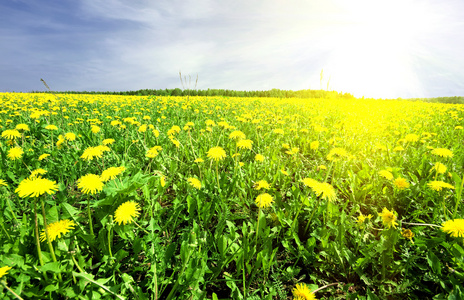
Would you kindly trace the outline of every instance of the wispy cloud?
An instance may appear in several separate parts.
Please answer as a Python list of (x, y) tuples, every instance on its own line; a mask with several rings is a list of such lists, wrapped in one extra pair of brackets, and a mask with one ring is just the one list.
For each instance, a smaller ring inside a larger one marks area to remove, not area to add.
[[(330, 69), (336, 70), (339, 60), (346, 61), (346, 53), (358, 53), (356, 49), (359, 39), (350, 39), (350, 31), (357, 26), (352, 14), (353, 1), (240, 1), (227, 2), (217, 1), (148, 1), (106, 0), (54, 1), (41, 3), (18, 1), (0, 4), (0, 20), (1, 58), (0, 91), (16, 91), (44, 90), (39, 78), (44, 78), (54, 90), (132, 90), (146, 88), (171, 88), (180, 87), (178, 72), (199, 76), (198, 88), (222, 88), (242, 90), (260, 90), (273, 88), (290, 89), (320, 88), (320, 71), (324, 68), (326, 80), (331, 76), (331, 87), (349, 92), (350, 84), (345, 70), (330, 74)], [(464, 94), (461, 53), (464, 48), (462, 40), (458, 38), (464, 27), (461, 21), (464, 14), (464, 6), (456, 1), (445, 5), (438, 1), (426, 1), (430, 7), (435, 7), (437, 20), (429, 20), (430, 29), (419, 30), (407, 58), (409, 66), (399, 70), (416, 88), (398, 83), (397, 90), (393, 97), (453, 95)], [(418, 7), (424, 2), (404, 1)], [(355, 67), (366, 62), (349, 62)], [(438, 16), (446, 16), (446, 23)], [(378, 64), (387, 69), (388, 65)]]

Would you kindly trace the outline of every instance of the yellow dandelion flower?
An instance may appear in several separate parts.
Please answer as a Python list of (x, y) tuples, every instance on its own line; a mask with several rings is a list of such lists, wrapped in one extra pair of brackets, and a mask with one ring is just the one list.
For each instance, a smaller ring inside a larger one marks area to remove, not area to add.
[(432, 181), (428, 183), (427, 182), (427, 186), (432, 189), (436, 191), (441, 191), (443, 188), (454, 189), (454, 186), (448, 183), (441, 181)]
[(464, 237), (464, 219), (455, 219), (453, 220), (449, 220), (443, 223), (442, 224), (441, 230), (447, 233), (452, 237)]
[(103, 182), (107, 182), (107, 181), (115, 179), (116, 177), (126, 170), (125, 167), (121, 166), (122, 167), (111, 167), (103, 171), (100, 177)]
[(382, 170), (377, 173), (382, 177), (383, 177), (388, 180), (392, 180), (394, 178), (392, 173), (390, 171), (386, 170)]
[(140, 214), (140, 209), (139, 204), (133, 201), (127, 201), (119, 206), (115, 212), (115, 222), (119, 224), (120, 226), (121, 222), (124, 225), (132, 223), (135, 220), (132, 218), (138, 217)]
[(153, 129), (152, 132), (155, 137), (158, 138), (160, 133), (157, 129)]
[(237, 144), (236, 144), (239, 149), (247, 149), (251, 150), (252, 148), (253, 141), (248, 139), (243, 139), (239, 141), (238, 140)]
[(399, 190), (403, 190), (404, 189), (409, 188), (410, 185), (405, 178), (399, 177), (395, 179), (393, 183)]
[[(96, 146), (98, 147), (90, 147), (86, 148), (80, 158), (84, 159), (85, 160), (93, 160), (94, 157), (101, 158), (103, 154), (103, 148), (100, 148), (100, 146)], [(107, 146), (103, 146), (101, 147), (106, 147)], [(107, 148), (109, 149), (108, 146)]]
[(201, 163), (205, 161), (201, 158), (198, 158), (193, 161), (196, 163)]
[(382, 213), (379, 213), (379, 216), (381, 216), (383, 224), (388, 228), (392, 227), (392, 225), (395, 229), (397, 224), (398, 226), (398, 224), (396, 221), (397, 218), (393, 211), (389, 211), (388, 209), (384, 207)]
[(12, 160), (20, 159), (24, 153), (24, 152), (21, 147), (17, 146), (13, 148), (11, 148), (8, 152), (8, 153), (7, 157)]
[(255, 200), (256, 205), (260, 208), (265, 208), (271, 206), (271, 205), (273, 201), (273, 197), (267, 193), (263, 193), (263, 194), (258, 195), (256, 199)]
[(262, 162), (263, 162), (265, 158), (264, 156), (260, 154), (256, 154), (255, 159), (255, 161)]
[(49, 130), (54, 131), (58, 130), (58, 127), (54, 125), (49, 125), (45, 126), (45, 129)]
[(327, 166), (325, 165), (321, 165), (317, 167), (317, 170), (327, 170)]
[(438, 156), (446, 158), (450, 158), (453, 157), (453, 152), (450, 150), (443, 148), (436, 148), (432, 150), (431, 153)]
[(302, 181), (305, 186), (312, 188), (318, 184), (319, 184), (321, 183), (316, 180), (311, 178), (304, 178)]
[(15, 191), (21, 198), (28, 197), (38, 197), (45, 193), (50, 194), (56, 193), (54, 192), (58, 190), (58, 187), (55, 181), (53, 181), (39, 177), (33, 178), (27, 178), (21, 181)]
[[(72, 230), (76, 225), (75, 221), (64, 219), (66, 220), (61, 220), (47, 225), (47, 229), (50, 240), (51, 241), (53, 241), (57, 239), (57, 238), (61, 238), (61, 236), (66, 234)], [(42, 242), (46, 240), (46, 233), (44, 228), (40, 236), (40, 239)]]
[(256, 190), (265, 189), (270, 189), (270, 185), (267, 181), (263, 180), (259, 180), (261, 181), (256, 182), (254, 186), (254, 187)]
[(72, 133), (73, 132), (69, 132), (65, 134), (64, 137), (66, 140), (70, 141), (74, 141), (76, 138), (76, 134)]
[(165, 187), (166, 183), (166, 181), (165, 176), (161, 176), (160, 181), (161, 186), (164, 187)]
[(98, 192), (102, 191), (104, 184), (100, 176), (93, 174), (88, 174), (84, 176), (83, 176), (77, 181), (78, 187), (79, 188), (80, 188), (83, 193), (88, 194), (95, 194)]
[(237, 130), (232, 132), (229, 134), (229, 139), (233, 139), (238, 140), (246, 139), (246, 135), (241, 131)]
[(405, 141), (408, 142), (409, 142), (413, 143), (418, 141), (419, 140), (419, 136), (416, 134), (407, 134), (405, 137)]
[(323, 199), (332, 202), (336, 199), (336, 194), (335, 190), (332, 185), (326, 182), (322, 183), (319, 183), (313, 186), (312, 188), (316, 195), (319, 197), (319, 196)]
[(30, 129), (28, 125), (26, 124), (19, 124), (17, 125), (16, 125), (15, 129), (20, 130), (26, 131), (30, 131)]
[(197, 189), (200, 189), (201, 187), (201, 182), (196, 178), (188, 178), (187, 180), (189, 184), (193, 187)]
[(331, 150), (327, 156), (327, 159), (331, 161), (333, 160), (337, 160), (346, 157), (348, 157), (348, 153), (345, 149), (341, 148), (333, 148)]
[(222, 160), (227, 156), (226, 153), (222, 147), (217, 146), (210, 149), (207, 154), (207, 157), (216, 161)]
[(310, 149), (313, 150), (317, 150), (319, 148), (320, 142), (318, 141), (314, 141), (310, 143)]
[(146, 156), (148, 158), (156, 158), (154, 157), (158, 156), (160, 150), (161, 152), (162, 148), (163, 147), (157, 146), (155, 146), (151, 148), (147, 151)]
[(306, 284), (296, 284), (296, 286), (293, 290), (293, 295), (295, 300), (317, 300), (313, 292), (311, 292), (311, 291)]
[(431, 167), (430, 173), (435, 172), (439, 174), (445, 174), (447, 170), (447, 167), (443, 164), (439, 162), (436, 162), (432, 168)]
[(116, 140), (109, 138), (111, 139), (104, 139), (102, 142), (103, 145), (110, 145), (114, 143), (115, 141)]
[(4, 138), (11, 140), (14, 140), (15, 138), (19, 138), (21, 137), (21, 133), (18, 130), (14, 129), (12, 130), (7, 130), (3, 131), (1, 136)]
[(30, 176), (28, 177), (31, 179), (35, 177), (38, 177), (38, 175), (43, 175), (47, 173), (47, 171), (43, 169), (40, 168), (32, 171)]
[(371, 214), (367, 215), (363, 215), (361, 212), (357, 219), (357, 223), (360, 224), (364, 223), (366, 219), (370, 220), (373, 216)]
[(38, 159), (40, 161), (41, 161), (48, 157), (49, 156), (51, 155), (46, 153), (41, 155), (40, 155)]
[(273, 133), (277, 134), (284, 135), (285, 133), (283, 129), (275, 129), (274, 128)]
[(100, 131), (101, 130), (99, 126), (93, 125), (91, 127), (91, 132), (95, 134), (99, 133)]
[(143, 133), (147, 131), (147, 126), (148, 125), (144, 124), (142, 125), (138, 128), (138, 132)]
[(8, 272), (11, 268), (12, 270), (12, 267), (6, 266), (2, 267), (0, 269), (0, 278), (1, 278), (7, 274), (8, 274)]
[(414, 237), (414, 233), (409, 229), (403, 229), (401, 233), (401, 235), (405, 238), (409, 239), (412, 243), (412, 238)]

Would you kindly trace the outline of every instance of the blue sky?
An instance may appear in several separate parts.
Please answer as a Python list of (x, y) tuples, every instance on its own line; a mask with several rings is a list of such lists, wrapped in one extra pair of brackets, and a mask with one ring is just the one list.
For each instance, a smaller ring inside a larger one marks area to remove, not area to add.
[(379, 98), (455, 96), (464, 96), (464, 0), (401, 0), (379, 1), (366, 0), (214, 1), (83, 0), (77, 1), (60, 0), (40, 1), (6, 0), (0, 2), (0, 92), (46, 90), (39, 78), (44, 79), (54, 91), (110, 91), (175, 88), (180, 86), (179, 73), (199, 77), (197, 89), (217, 88), (242, 90), (293, 89), (326, 89)]

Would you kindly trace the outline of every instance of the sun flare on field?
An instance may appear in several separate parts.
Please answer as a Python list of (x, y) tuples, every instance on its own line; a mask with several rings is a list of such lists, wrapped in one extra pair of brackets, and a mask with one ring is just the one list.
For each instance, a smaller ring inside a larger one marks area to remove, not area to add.
[(391, 1), (385, 4), (371, 1), (350, 1), (343, 5), (345, 10), (339, 17), (342, 24), (337, 36), (337, 45), (331, 53), (324, 69), (324, 83), (320, 83), (325, 90), (328, 82), (328, 89), (352, 93), (355, 97), (395, 98), (401, 95), (420, 95), (422, 89), (414, 69), (414, 58), (418, 53), (420, 40), (426, 33), (433, 17), (426, 5), (413, 5), (409, 2)]

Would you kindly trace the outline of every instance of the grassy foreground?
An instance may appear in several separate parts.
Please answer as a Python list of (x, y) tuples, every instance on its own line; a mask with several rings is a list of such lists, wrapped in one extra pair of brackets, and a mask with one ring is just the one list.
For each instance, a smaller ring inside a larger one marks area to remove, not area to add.
[(149, 97), (82, 95), (0, 94), (1, 163), (0, 168), (0, 284), (0, 298), (5, 299), (395, 299), (461, 299), (464, 295), (464, 228), (462, 194), (464, 169), (464, 105), (398, 101), (204, 97)]

